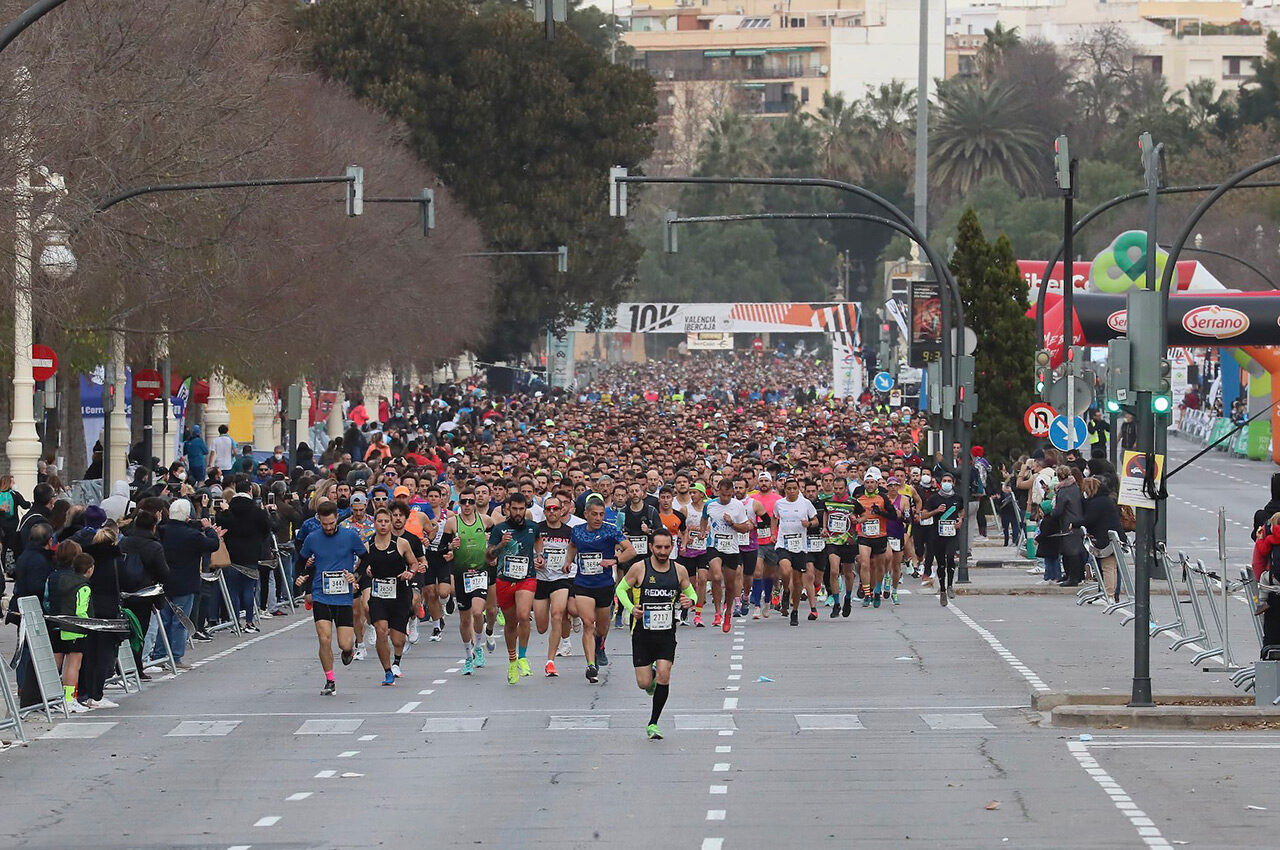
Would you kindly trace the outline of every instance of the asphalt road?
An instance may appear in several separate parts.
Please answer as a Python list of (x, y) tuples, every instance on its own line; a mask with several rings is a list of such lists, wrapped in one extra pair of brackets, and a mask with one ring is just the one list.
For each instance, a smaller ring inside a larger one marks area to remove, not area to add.
[[(920, 592), (902, 595), (902, 604), (790, 627), (779, 617), (739, 623), (732, 634), (682, 628), (662, 742), (644, 739), (649, 699), (633, 685), (628, 641), (614, 634), (601, 685), (585, 682), (580, 648), (560, 663), (560, 679), (542, 678), (545, 639), (530, 647), (534, 676), (508, 687), (501, 658), (472, 677), (462, 677), (455, 620), (441, 643), (420, 642), (404, 659), (405, 678), (385, 688), (374, 656), (338, 672), (339, 696), (324, 699), (309, 615), (275, 619), (253, 642), (223, 635), (196, 656), (198, 668), (118, 700), (122, 707), (48, 725), (31, 718), (32, 744), (0, 753), (0, 846), (8, 848), (351, 848), (414, 843), (420, 846), (738, 848), (772, 846), (1103, 848), (1186, 845), (1194, 847), (1267, 846), (1280, 823), (1269, 780), (1280, 737), (1266, 732), (1170, 733), (1101, 729), (1082, 741), (1079, 730), (1044, 728), (1029, 699), (1035, 690), (1127, 690), (1131, 632), (1093, 606), (1077, 607), (1071, 597), (962, 596), (948, 609)], [(1172, 545), (1213, 547), (1212, 511), (1225, 504), (1240, 548), (1253, 510), (1265, 500), (1270, 467), (1217, 456), (1173, 481)], [(1221, 675), (1201, 672), (1156, 641), (1152, 670), (1158, 692), (1231, 692)]]

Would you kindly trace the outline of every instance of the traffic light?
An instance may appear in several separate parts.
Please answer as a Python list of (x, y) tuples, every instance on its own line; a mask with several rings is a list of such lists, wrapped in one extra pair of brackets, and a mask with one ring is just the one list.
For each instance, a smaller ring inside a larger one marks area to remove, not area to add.
[(1167, 357), (1160, 360), (1158, 388), (1152, 397), (1152, 411), (1158, 414), (1166, 414), (1170, 412), (1172, 407), (1171, 364)]
[(557, 248), (557, 271), (562, 274), (568, 272), (568, 246), (562, 245)]
[(1108, 347), (1106, 385), (1106, 410), (1113, 414), (1119, 412), (1123, 403), (1129, 400), (1130, 342), (1127, 337), (1109, 340)]
[(1071, 173), (1068, 140), (1067, 135), (1058, 135), (1053, 144), (1055, 172), (1055, 181), (1058, 188), (1064, 192), (1070, 192), (1072, 188), (1071, 183)]
[(361, 216), (363, 212), (364, 172), (362, 167), (354, 165), (349, 165), (346, 170), (346, 175), (353, 179), (347, 183), (346, 206), (346, 212), (349, 217)]
[(627, 184), (618, 179), (628, 177), (628, 168), (620, 166), (612, 166), (609, 171), (609, 194), (610, 216), (615, 217), (627, 217)]
[(678, 252), (678, 243), (676, 231), (676, 226), (673, 222), (678, 216), (678, 212), (672, 209), (667, 209), (664, 213), (663, 233), (664, 247), (664, 252), (670, 254), (674, 254)]
[(1040, 349), (1035, 356), (1035, 390), (1042, 400), (1047, 400), (1048, 393), (1053, 381), (1052, 366), (1051, 368), (1052, 354), (1048, 349)]

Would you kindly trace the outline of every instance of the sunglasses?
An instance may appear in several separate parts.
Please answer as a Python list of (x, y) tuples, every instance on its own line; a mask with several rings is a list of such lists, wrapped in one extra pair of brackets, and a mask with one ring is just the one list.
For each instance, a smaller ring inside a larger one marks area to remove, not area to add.
[(469, 504), (476, 504), (476, 500), (472, 499), (463, 499), (458, 501), (460, 505)]
[(388, 497), (384, 496), (375, 496), (371, 501), (380, 502), (384, 502), (388, 501)]

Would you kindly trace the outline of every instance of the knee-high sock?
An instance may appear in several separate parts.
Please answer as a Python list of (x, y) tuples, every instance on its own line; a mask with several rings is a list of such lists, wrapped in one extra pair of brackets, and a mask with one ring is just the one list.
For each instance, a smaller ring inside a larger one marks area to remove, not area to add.
[(657, 723), (669, 695), (669, 684), (656, 684), (652, 700), (652, 709), (649, 723), (652, 725)]

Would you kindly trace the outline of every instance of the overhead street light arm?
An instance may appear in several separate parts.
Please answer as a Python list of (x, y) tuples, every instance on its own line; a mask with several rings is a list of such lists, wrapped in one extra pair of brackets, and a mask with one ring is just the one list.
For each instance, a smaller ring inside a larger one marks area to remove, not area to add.
[(7, 48), (23, 31), (62, 4), (67, 0), (41, 0), (27, 9), (5, 27), (0, 33), (0, 52)]
[(120, 203), (133, 198), (150, 194), (187, 191), (213, 190), (275, 186), (329, 184), (354, 184), (357, 180), (356, 176), (347, 174), (331, 176), (287, 178), (270, 178), (224, 181), (178, 183), (172, 184), (159, 184), (132, 188), (103, 200), (94, 209), (94, 213), (101, 213)]

